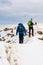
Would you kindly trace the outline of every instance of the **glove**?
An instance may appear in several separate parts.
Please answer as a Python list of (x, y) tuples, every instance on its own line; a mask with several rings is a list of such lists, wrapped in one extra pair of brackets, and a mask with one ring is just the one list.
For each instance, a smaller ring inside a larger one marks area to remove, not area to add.
[(35, 25), (37, 25), (37, 22), (35, 22)]

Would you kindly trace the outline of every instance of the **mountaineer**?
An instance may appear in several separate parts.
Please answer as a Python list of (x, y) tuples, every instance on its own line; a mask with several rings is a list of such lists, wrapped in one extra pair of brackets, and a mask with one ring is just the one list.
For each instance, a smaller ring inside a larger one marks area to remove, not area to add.
[(32, 17), (31, 20), (29, 20), (27, 24), (28, 24), (29, 30), (29, 38), (31, 34), (31, 29), (32, 31), (32, 36), (34, 36), (34, 31), (33, 27), (34, 23), (32, 21)]
[(26, 30), (23, 24), (21, 23), (19, 23), (16, 31), (16, 36), (19, 32), (19, 43), (23, 43), (24, 38), (24, 34), (26, 34)]

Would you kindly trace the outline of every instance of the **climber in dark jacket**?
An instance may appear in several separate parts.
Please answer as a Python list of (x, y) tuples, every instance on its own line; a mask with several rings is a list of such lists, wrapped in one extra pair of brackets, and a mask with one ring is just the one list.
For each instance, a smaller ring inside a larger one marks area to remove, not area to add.
[(29, 30), (29, 38), (31, 34), (31, 29), (32, 31), (32, 36), (34, 36), (34, 31), (33, 27), (34, 23), (32, 21), (32, 17), (31, 20), (29, 20), (27, 24), (28, 24)]
[(26, 35), (26, 30), (22, 23), (19, 23), (16, 31), (16, 36), (19, 32), (19, 43), (23, 43), (24, 36), (24, 32)]

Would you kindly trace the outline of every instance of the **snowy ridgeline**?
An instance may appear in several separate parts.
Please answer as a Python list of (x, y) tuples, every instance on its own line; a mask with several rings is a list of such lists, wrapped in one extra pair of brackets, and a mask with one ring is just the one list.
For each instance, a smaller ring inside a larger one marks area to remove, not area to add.
[(29, 34), (28, 31), (28, 26), (27, 29), (27, 34), (28, 35), (24, 36), (24, 43), (23, 44), (19, 44), (19, 40), (18, 35), (16, 37), (16, 27), (14, 28), (6, 28), (2, 30), (0, 30), (0, 65), (43, 65), (43, 29), (37, 28), (36, 25), (34, 30), (35, 34), (34, 33), (35, 36), (34, 37), (30, 37), (29, 39), (28, 34)]

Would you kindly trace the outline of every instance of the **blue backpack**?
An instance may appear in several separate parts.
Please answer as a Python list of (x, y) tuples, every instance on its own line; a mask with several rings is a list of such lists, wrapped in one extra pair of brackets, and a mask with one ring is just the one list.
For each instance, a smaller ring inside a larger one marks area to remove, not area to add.
[(23, 27), (21, 26), (19, 26), (19, 32), (23, 32)]

